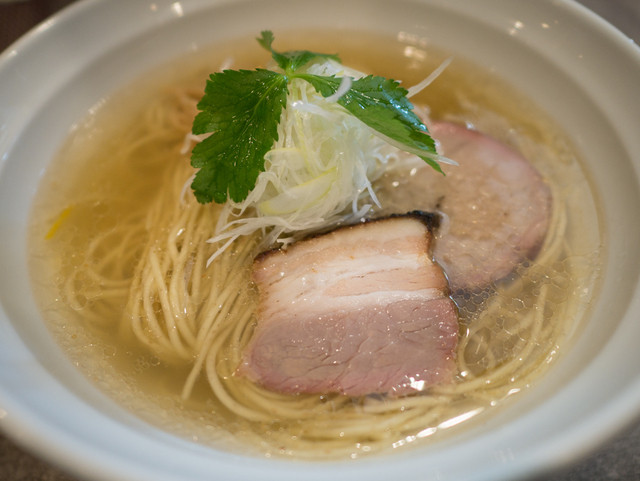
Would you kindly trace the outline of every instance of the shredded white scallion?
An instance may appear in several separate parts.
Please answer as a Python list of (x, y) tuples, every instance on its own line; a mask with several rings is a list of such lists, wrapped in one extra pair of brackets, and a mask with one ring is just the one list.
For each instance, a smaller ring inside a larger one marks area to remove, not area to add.
[[(235, 202), (229, 199), (222, 208), (214, 236), (206, 241), (220, 246), (208, 260), (208, 265), (239, 237), (259, 232), (263, 234), (262, 243), (264, 247), (275, 245), (285, 246), (310, 233), (326, 226), (357, 222), (365, 216), (374, 205), (380, 206), (371, 184), (383, 174), (388, 165), (406, 157), (398, 153), (406, 150), (406, 146), (394, 145), (394, 141), (379, 134), (346, 111), (337, 101), (351, 88), (352, 80), (363, 77), (362, 73), (345, 67), (332, 59), (308, 66), (308, 73), (343, 77), (336, 93), (324, 99), (306, 80), (292, 79), (286, 105), (282, 112), (278, 128), (278, 139), (265, 157), (265, 169), (258, 177), (255, 187), (243, 201)], [(447, 66), (446, 61), (432, 74), (414, 88), (415, 93), (423, 88)], [(190, 135), (185, 139), (186, 143), (202, 141), (203, 137)], [(438, 156), (433, 156), (439, 162), (448, 160)]]
[(182, 145), (180, 151), (179, 151), (181, 155), (185, 155), (189, 153), (191, 149), (192, 143), (197, 143), (201, 142), (205, 139), (211, 135), (211, 133), (196, 135), (190, 132), (185, 136), (185, 137)]
[(433, 82), (448, 66), (452, 61), (454, 57), (450, 57), (445, 60), (429, 75), (419, 83), (407, 89), (407, 97), (410, 98), (417, 94)]
[(326, 102), (336, 102), (350, 90), (352, 83), (352, 78), (349, 76), (343, 76), (340, 84), (338, 88), (334, 94), (325, 98)]

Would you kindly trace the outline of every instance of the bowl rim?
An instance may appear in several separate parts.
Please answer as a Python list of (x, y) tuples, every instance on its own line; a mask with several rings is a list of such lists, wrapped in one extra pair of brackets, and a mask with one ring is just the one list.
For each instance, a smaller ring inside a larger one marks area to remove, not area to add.
[[(33, 406), (22, 405), (0, 386), (0, 428), (19, 444), (55, 464), (60, 465), (78, 475), (100, 479), (174, 479), (172, 473), (167, 473), (167, 477), (158, 478), (156, 472), (149, 472), (137, 465), (136, 460), (109, 457), (99, 448), (89, 445), (63, 425), (50, 424), (50, 418), (45, 418), (30, 410)], [(631, 422), (640, 418), (640, 378), (634, 383), (630, 383), (623, 396), (619, 396), (594, 416), (570, 431), (561, 433), (546, 446), (537, 446), (527, 459), (521, 459), (518, 468), (510, 464), (508, 476), (520, 475), (565, 465), (568, 459), (578, 458), (593, 450), (604, 440), (611, 438)], [(93, 15), (105, 8), (114, 11), (126, 4), (126, 0), (84, 0), (70, 5), (35, 27), (0, 54), (0, 72), (37, 49), (52, 38), (59, 29)], [(636, 66), (640, 66), (640, 48), (617, 29), (582, 5), (570, 0), (564, 0), (556, 3), (579, 22), (586, 25), (619, 51), (634, 59)], [(0, 326), (0, 333), (27, 350), (19, 335), (6, 326)], [(493, 471), (478, 479), (504, 479), (505, 464), (497, 464)], [(11, 139), (0, 136), (0, 155), (11, 148)], [(328, 469), (345, 470), (344, 463), (327, 463)], [(308, 475), (308, 467), (301, 465), (294, 468), (298, 475)], [(640, 312), (640, 301), (636, 296), (629, 310)], [(200, 8), (207, 2), (200, 0), (187, 0), (184, 4), (193, 4)], [(242, 459), (229, 456), (228, 463), (232, 465), (242, 463)], [(247, 466), (257, 475), (261, 475), (261, 465)], [(89, 416), (98, 412), (89, 407), (81, 414)], [(7, 158), (0, 157), (0, 175)], [(15, 362), (5, 359), (0, 353), (0, 364)], [(213, 7), (227, 2), (220, 0), (208, 4)], [(615, 421), (603, 429), (604, 419)], [(50, 375), (42, 370), (37, 375), (43, 378)], [(163, 442), (167, 440), (161, 433), (154, 432)], [(47, 425), (47, 436), (43, 436), (42, 426)], [(96, 473), (91, 465), (100, 467), (100, 473)], [(53, 386), (64, 390), (54, 379)], [(140, 0), (139, 4), (148, 4), (151, 0)], [(185, 445), (180, 441), (172, 441), (173, 445)], [(84, 458), (85, 462), (78, 464), (78, 458)], [(132, 420), (133, 425), (139, 428), (141, 425)], [(154, 3), (166, 4), (175, 3), (166, 1)], [(126, 476), (120, 469), (125, 466)], [(461, 9), (463, 2), (457, 2)], [(592, 435), (598, 431), (598, 438)], [(424, 0), (418, 3), (430, 3)], [(496, 0), (488, 3), (500, 3)]]

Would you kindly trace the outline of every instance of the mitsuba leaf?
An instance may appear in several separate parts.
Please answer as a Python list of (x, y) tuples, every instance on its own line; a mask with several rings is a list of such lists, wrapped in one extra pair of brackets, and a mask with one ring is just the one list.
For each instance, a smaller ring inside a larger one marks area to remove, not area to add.
[(204, 203), (214, 201), (221, 204), (229, 197), (235, 201), (242, 201), (254, 187), (257, 177), (264, 169), (264, 156), (278, 138), (277, 129), (282, 110), (286, 104), (287, 80), (282, 74), (263, 69), (251, 70), (228, 70), (210, 75), (205, 90), (205, 94), (198, 104), (199, 113), (194, 121), (192, 130), (194, 134), (212, 134), (193, 148), (191, 159), (192, 167), (199, 168), (191, 187), (198, 201)]
[[(192, 149), (191, 164), (198, 169), (191, 188), (200, 203), (216, 202), (221, 204), (230, 198), (237, 203), (243, 201), (255, 186), (258, 175), (264, 170), (264, 156), (278, 139), (277, 130), (282, 110), (285, 106), (289, 82), (295, 78), (305, 79), (325, 98), (337, 92), (342, 80), (333, 76), (320, 76), (297, 71), (302, 67), (317, 58), (339, 60), (338, 56), (303, 50), (279, 52), (272, 48), (274, 37), (271, 31), (263, 31), (257, 41), (267, 50), (284, 73), (262, 69), (250, 70), (228, 70), (210, 75), (204, 95), (198, 105), (199, 112), (194, 121), (192, 129), (193, 134), (212, 134)], [(418, 155), (436, 170), (442, 172), (441, 168), (433, 159), (436, 153), (435, 144), (426, 127), (413, 111), (413, 106), (407, 98), (407, 92), (397, 81), (377, 76), (368, 76), (353, 80), (348, 91), (337, 100), (346, 110), (400, 148)]]
[(280, 68), (284, 70), (287, 74), (291, 74), (314, 59), (319, 58), (332, 59), (340, 63), (339, 55), (332, 54), (327, 54), (304, 50), (299, 50), (283, 52), (278, 52), (271, 47), (275, 37), (271, 31), (266, 30), (261, 32), (261, 36), (257, 40), (262, 47), (271, 52), (272, 57), (276, 62)]

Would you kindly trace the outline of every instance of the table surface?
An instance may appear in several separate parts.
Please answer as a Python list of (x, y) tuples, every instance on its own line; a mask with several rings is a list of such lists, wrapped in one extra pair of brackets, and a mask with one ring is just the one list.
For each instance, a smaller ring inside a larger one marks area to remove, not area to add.
[[(544, 481), (640, 481), (640, 421), (586, 458), (560, 472), (545, 476)], [(0, 433), (0, 481), (80, 481), (55, 467), (39, 459), (16, 445)], [(0, 51), (32, 27), (44, 19), (72, 2), (74, 0), (26, 0), (15, 2), (0, 1)], [(580, 0), (580, 2), (610, 22), (640, 45), (640, 0)]]

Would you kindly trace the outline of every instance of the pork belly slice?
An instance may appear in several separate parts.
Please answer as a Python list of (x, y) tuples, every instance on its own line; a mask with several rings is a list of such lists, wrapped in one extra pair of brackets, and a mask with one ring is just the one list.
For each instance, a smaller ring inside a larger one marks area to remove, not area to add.
[(384, 219), (341, 228), (330, 233), (297, 243), (284, 250), (271, 251), (258, 257), (254, 265), (253, 277), (259, 291), (258, 323), (253, 336), (243, 355), (243, 362), (238, 372), (271, 390), (287, 393), (340, 393), (351, 396), (381, 393), (396, 396), (420, 391), (432, 385), (451, 381), (456, 369), (454, 353), (457, 345), (458, 327), (457, 310), (448, 295), (448, 284), (441, 268), (430, 257), (431, 232), (425, 218), (412, 215)]
[(486, 287), (510, 274), (518, 264), (537, 255), (547, 232), (551, 214), (551, 193), (538, 171), (519, 153), (491, 137), (452, 123), (441, 122), (430, 125), (430, 132), (439, 143), (443, 154), (457, 161), (460, 166), (444, 166), (445, 177), (428, 167), (420, 166), (411, 178), (400, 179), (401, 185), (396, 189), (385, 189), (377, 195), (380, 201), (401, 210), (419, 209), (434, 212), (442, 212), (445, 217), (434, 244), (434, 257), (446, 272), (452, 290), (474, 290)]

